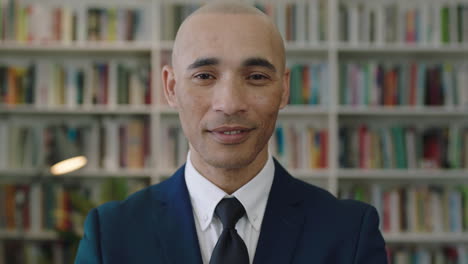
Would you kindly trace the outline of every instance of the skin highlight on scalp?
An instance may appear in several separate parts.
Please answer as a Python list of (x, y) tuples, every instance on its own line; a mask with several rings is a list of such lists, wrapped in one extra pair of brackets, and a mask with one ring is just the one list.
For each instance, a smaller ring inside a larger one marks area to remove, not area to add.
[(275, 46), (282, 63), (283, 68), (279, 70), (285, 71), (285, 49), (283, 40), (276, 26), (267, 15), (258, 9), (250, 5), (233, 1), (218, 1), (216, 2), (209, 3), (199, 8), (184, 20), (176, 34), (172, 55), (172, 61), (173, 65), (177, 63), (177, 58), (181, 54), (180, 50), (181, 50), (180, 44), (183, 40), (187, 25), (193, 17), (201, 15), (219, 14), (234, 15), (252, 15), (262, 19), (264, 23), (267, 24)]

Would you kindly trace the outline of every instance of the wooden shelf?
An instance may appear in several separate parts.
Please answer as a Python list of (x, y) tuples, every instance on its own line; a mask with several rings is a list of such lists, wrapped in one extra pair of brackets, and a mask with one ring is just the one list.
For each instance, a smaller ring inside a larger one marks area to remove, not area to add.
[(468, 233), (425, 233), (427, 234), (421, 233), (384, 233), (383, 235), (386, 242), (389, 243), (437, 243), (441, 244), (454, 243), (468, 243)]
[(0, 240), (11, 239), (18, 240), (18, 239), (22, 240), (45, 241), (55, 241), (59, 238), (56, 232), (52, 231), (45, 231), (35, 232), (25, 231), (23, 232), (15, 230), (9, 231), (11, 230), (0, 230)]
[(417, 179), (422, 180), (427, 179), (454, 180), (468, 180), (468, 169), (463, 170), (437, 170), (415, 169), (368, 169), (369, 170), (361, 169), (339, 169), (337, 175), (339, 179), (345, 179), (349, 180), (356, 179), (380, 179), (378, 180), (387, 179), (389, 180), (394, 179)]
[(7, 41), (9, 42), (3, 41), (0, 44), (0, 52), (13, 52), (11, 51), (20, 52), (70, 52), (74, 53), (93, 52), (112, 52), (135, 53), (133, 52), (142, 53), (147, 53), (151, 52), (153, 45), (151, 42), (117, 42), (113, 43), (111, 42), (88, 42), (66, 43), (22, 43)]
[(468, 116), (468, 108), (456, 107), (433, 107), (431, 106), (425, 107), (397, 106), (340, 106), (338, 112), (339, 115), (348, 116), (358, 115), (367, 116), (409, 116), (407, 117), (416, 116), (416, 117), (423, 116), (454, 116), (452, 117), (461, 116)]
[(110, 115), (114, 114), (123, 115), (148, 115), (153, 111), (151, 106), (136, 106), (124, 105), (110, 106), (106, 105), (100, 106), (95, 105), (91, 106), (80, 106), (76, 107), (58, 106), (51, 106), (43, 107), (45, 106), (22, 105), (0, 105), (0, 114), (17, 114), (34, 115), (51, 114), (58, 115), (56, 114), (65, 115)]
[(62, 178), (62, 179), (69, 178), (105, 178), (109, 177), (132, 178), (147, 178), (151, 177), (153, 169), (118, 169), (114, 170), (92, 169), (85, 169), (79, 170), (75, 172), (63, 175), (57, 176), (50, 174), (47, 170), (41, 171), (37, 169), (2, 169), (0, 172), (0, 177), (14, 177), (18, 178), (23, 177), (23, 178), (43, 176), (43, 177)]
[(466, 54), (468, 51), (468, 44), (455, 44), (447, 45), (439, 44), (441, 45), (425, 44), (427, 45), (419, 44), (404, 43), (398, 44), (373, 44), (359, 43), (355, 44), (347, 43), (338, 43), (338, 52), (351, 53), (436, 53), (440, 54), (449, 53), (455, 53)]

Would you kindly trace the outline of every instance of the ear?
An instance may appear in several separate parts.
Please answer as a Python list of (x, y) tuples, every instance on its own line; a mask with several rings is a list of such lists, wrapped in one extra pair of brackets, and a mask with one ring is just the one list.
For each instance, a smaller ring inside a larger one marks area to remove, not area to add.
[(290, 69), (286, 69), (286, 70), (283, 77), (283, 85), (282, 83), (283, 89), (282, 96), (281, 98), (280, 109), (282, 109), (288, 104), (290, 92)]
[(176, 96), (176, 92), (175, 88), (176, 84), (173, 68), (167, 65), (165, 65), (162, 70), (162, 77), (164, 94), (167, 101), (170, 106), (176, 108), (178, 107)]

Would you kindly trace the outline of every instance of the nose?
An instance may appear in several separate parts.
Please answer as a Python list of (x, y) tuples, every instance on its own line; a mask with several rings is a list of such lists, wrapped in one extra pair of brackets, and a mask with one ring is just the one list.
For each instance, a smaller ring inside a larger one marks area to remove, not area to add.
[(221, 112), (227, 115), (232, 115), (240, 113), (247, 111), (247, 95), (246, 90), (242, 82), (233, 78), (227, 78), (223, 81), (218, 83), (214, 90), (213, 100), (212, 105), (213, 110), (217, 112)]

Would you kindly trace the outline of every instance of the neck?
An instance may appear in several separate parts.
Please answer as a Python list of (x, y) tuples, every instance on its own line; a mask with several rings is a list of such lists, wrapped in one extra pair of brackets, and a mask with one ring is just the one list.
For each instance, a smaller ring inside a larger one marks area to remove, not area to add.
[(246, 166), (241, 168), (220, 168), (212, 166), (204, 161), (199, 155), (194, 155), (193, 151), (190, 156), (192, 164), (197, 171), (204, 177), (228, 194), (232, 194), (252, 179), (262, 170), (266, 163), (268, 158), (268, 152), (266, 148), (260, 152), (255, 159), (255, 160)]

